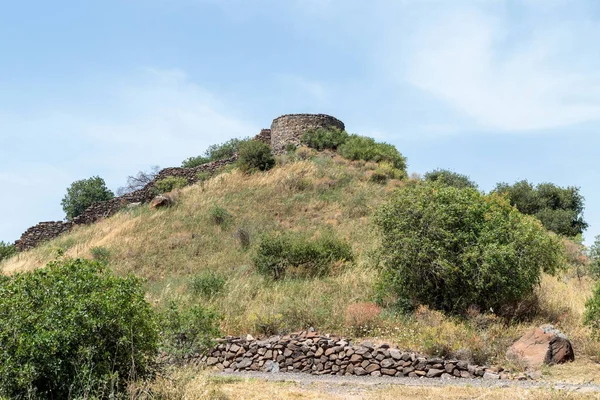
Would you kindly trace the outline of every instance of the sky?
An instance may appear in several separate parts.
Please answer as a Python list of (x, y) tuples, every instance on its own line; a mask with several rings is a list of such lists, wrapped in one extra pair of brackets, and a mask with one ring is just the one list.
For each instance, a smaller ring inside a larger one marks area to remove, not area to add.
[(290, 113), (328, 113), (344, 121), (349, 132), (363, 134), (395, 145), (408, 159), (409, 172), (422, 173), (441, 167), (468, 175), (486, 192), (499, 183), (527, 179), (532, 183), (552, 182), (562, 186), (578, 186), (586, 199), (587, 243), (600, 233), (600, 57), (600, 2), (594, 0), (157, 0), (18, 1), (0, 0), (0, 184), (4, 191), (0, 198), (0, 240), (12, 242), (37, 222), (64, 219), (60, 202), (72, 181), (99, 175), (113, 191), (124, 185), (127, 176), (154, 166), (179, 166), (184, 159), (201, 154), (207, 146), (236, 137), (253, 136), (279, 115)]

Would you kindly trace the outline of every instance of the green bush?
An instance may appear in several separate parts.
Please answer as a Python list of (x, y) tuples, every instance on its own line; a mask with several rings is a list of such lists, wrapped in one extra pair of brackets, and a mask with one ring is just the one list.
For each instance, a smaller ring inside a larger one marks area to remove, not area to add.
[(385, 267), (380, 287), (380, 301), (387, 305), (395, 303), (408, 308), (423, 304), (435, 309), (456, 313), (463, 313), (471, 306), (499, 312), (503, 306), (511, 306), (530, 295), (539, 281), (542, 270), (553, 273), (564, 265), (563, 245), (556, 236), (547, 232), (535, 219), (521, 214), (502, 197), (495, 195), (486, 196), (474, 189), (460, 189), (437, 183), (422, 183), (410, 185), (397, 191), (390, 200), (377, 211), (375, 221), (383, 237), (381, 252)]
[(227, 225), (233, 220), (233, 216), (224, 208), (217, 205), (213, 205), (209, 212), (210, 218), (213, 224), (221, 226)]
[(597, 278), (600, 278), (600, 234), (594, 239), (594, 243), (590, 247), (588, 256), (590, 260), (590, 265), (589, 267), (591, 274)]
[(330, 271), (334, 263), (354, 260), (351, 247), (347, 242), (339, 240), (331, 233), (324, 234), (314, 239), (310, 239), (307, 235), (298, 233), (286, 233), (275, 235), (266, 235), (262, 237), (256, 253), (253, 258), (254, 264), (259, 272), (276, 280), (287, 276), (300, 278), (322, 276), (326, 276)]
[(424, 178), (425, 181), (433, 182), (437, 182), (460, 189), (465, 188), (477, 188), (477, 184), (470, 180), (468, 176), (457, 173), (449, 170), (442, 169), (438, 169), (425, 173)]
[(395, 167), (391, 163), (385, 162), (381, 162), (378, 166), (373, 173), (370, 178), (371, 181), (377, 183), (384, 184), (390, 179), (401, 179), (406, 177), (406, 173)]
[(0, 262), (5, 259), (7, 259), (11, 257), (17, 253), (16, 245), (7, 243), (0, 241)]
[(180, 189), (186, 187), (188, 184), (188, 180), (183, 177), (179, 177), (169, 176), (155, 182), (155, 186), (159, 193), (167, 193), (172, 191), (176, 189)]
[(406, 160), (394, 146), (386, 143), (377, 143), (374, 139), (362, 136), (352, 135), (338, 148), (338, 153), (345, 158), (352, 160), (359, 160), (379, 162), (388, 162), (398, 169), (404, 174), (406, 170)]
[(237, 164), (241, 171), (247, 173), (253, 173), (259, 171), (266, 171), (272, 168), (275, 164), (275, 159), (272, 153), (271, 147), (265, 143), (258, 141), (250, 140), (240, 144), (239, 149), (239, 156)]
[(213, 310), (200, 305), (195, 305), (191, 307), (180, 307), (176, 302), (170, 302), (168, 308), (160, 314), (160, 319), (163, 339), (161, 345), (162, 350), (178, 361), (183, 361), (187, 356), (197, 354), (203, 354), (214, 346), (214, 339), (220, 336), (219, 326), (220, 318), (219, 314)]
[(67, 190), (67, 193), (62, 200), (61, 204), (68, 220), (71, 220), (80, 215), (90, 206), (95, 203), (105, 201), (114, 198), (114, 193), (107, 188), (104, 180), (97, 176), (95, 176), (90, 178), (73, 182)]
[(211, 175), (210, 173), (205, 171), (201, 171), (196, 174), (196, 178), (199, 182), (203, 182), (208, 180), (209, 178), (210, 180)]
[(205, 271), (193, 277), (190, 284), (191, 289), (194, 294), (203, 296), (207, 298), (210, 298), (220, 293), (224, 288), (226, 281), (224, 277), (212, 271)]
[(107, 248), (103, 247), (94, 247), (90, 249), (90, 252), (94, 260), (107, 264), (110, 260), (111, 253), (110, 252)]
[(190, 157), (182, 162), (182, 168), (192, 168), (214, 161), (216, 161), (233, 157), (238, 151), (240, 144), (241, 144), (249, 139), (235, 139), (235, 138), (221, 144), (216, 144), (212, 145), (205, 151), (203, 155), (195, 157)]
[(157, 350), (157, 325), (151, 306), (146, 302), (140, 280), (133, 277), (117, 277), (97, 261), (69, 259), (55, 262), (33, 272), (18, 274), (0, 281), (0, 397), (44, 399), (90, 398), (95, 397), (105, 398), (124, 389), (127, 382), (132, 379), (142, 378), (150, 373), (150, 367)]
[(577, 187), (559, 187), (551, 183), (544, 183), (534, 186), (526, 180), (510, 185), (500, 182), (496, 187), (495, 192), (506, 196), (509, 200), (520, 212), (537, 217), (547, 229), (559, 234), (570, 237), (574, 237), (580, 234), (587, 228), (588, 224), (583, 220), (584, 200)]
[(596, 287), (592, 296), (586, 303), (586, 311), (584, 319), (584, 324), (590, 327), (593, 335), (596, 339), (600, 339), (600, 281)]
[(319, 129), (307, 131), (301, 138), (302, 143), (319, 151), (327, 149), (335, 150), (344, 143), (345, 143), (349, 136), (348, 133), (337, 128), (326, 129), (322, 128), (317, 128)]

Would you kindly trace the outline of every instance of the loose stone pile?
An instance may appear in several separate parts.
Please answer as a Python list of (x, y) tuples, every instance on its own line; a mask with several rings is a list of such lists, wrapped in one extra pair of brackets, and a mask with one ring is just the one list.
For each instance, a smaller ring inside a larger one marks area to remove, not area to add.
[(384, 344), (376, 346), (367, 341), (355, 346), (351, 340), (327, 335), (320, 335), (314, 332), (302, 332), (284, 336), (276, 336), (263, 340), (258, 340), (253, 338), (229, 337), (219, 340), (218, 345), (200, 360), (206, 365), (227, 372), (257, 371), (268, 372), (303, 372), (318, 375), (340, 375), (438, 378), (453, 379), (457, 378), (510, 379), (527, 379), (524, 375), (515, 377), (499, 367), (476, 366), (464, 361), (423, 357), (411, 352), (404, 352)]

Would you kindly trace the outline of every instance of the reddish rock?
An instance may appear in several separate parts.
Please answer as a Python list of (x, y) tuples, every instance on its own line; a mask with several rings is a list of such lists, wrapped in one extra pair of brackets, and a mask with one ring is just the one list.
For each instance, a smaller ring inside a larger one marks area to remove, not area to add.
[(171, 206), (173, 202), (171, 198), (168, 196), (162, 195), (158, 195), (160, 196), (157, 196), (151, 201), (150, 206), (151, 209)]
[(547, 325), (529, 331), (522, 336), (519, 340), (514, 343), (508, 351), (508, 356), (523, 361), (533, 368), (537, 368), (544, 364), (550, 365), (563, 363), (575, 360), (574, 352), (571, 344), (567, 337), (551, 325)]

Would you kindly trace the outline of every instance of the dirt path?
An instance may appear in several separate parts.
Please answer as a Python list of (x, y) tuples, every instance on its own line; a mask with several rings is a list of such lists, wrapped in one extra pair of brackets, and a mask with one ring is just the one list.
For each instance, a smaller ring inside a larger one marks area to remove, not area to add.
[(575, 393), (582, 393), (597, 394), (600, 399), (600, 385), (592, 384), (581, 384), (553, 383), (541, 381), (517, 381), (473, 379), (450, 379), (400, 378), (361, 376), (336, 376), (326, 375), (320, 376), (298, 373), (276, 373), (246, 372), (244, 373), (216, 373), (216, 377), (229, 378), (254, 379), (272, 382), (293, 382), (301, 386), (309, 386), (317, 384), (326, 391), (333, 394), (342, 394), (352, 391), (393, 386), (420, 387), (461, 387), (497, 389), (502, 388), (543, 389), (563, 391)]

